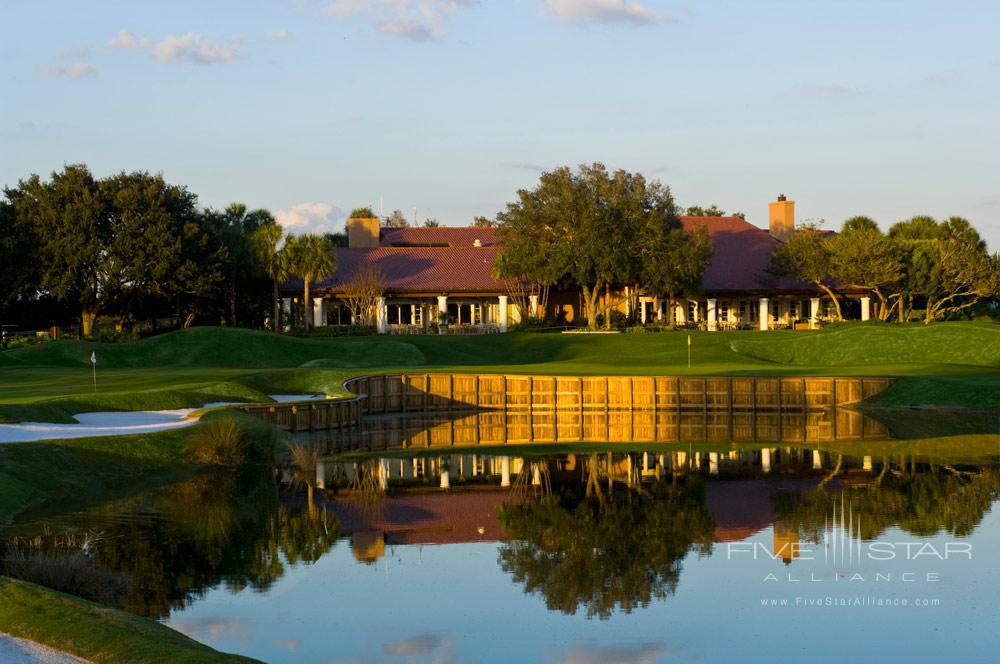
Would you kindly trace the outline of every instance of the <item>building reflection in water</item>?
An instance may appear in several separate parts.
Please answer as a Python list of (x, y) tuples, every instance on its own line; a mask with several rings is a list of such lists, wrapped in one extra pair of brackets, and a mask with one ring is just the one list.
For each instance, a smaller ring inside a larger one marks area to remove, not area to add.
[(464, 447), (558, 443), (631, 443), (654, 444), (679, 443), (799, 443), (887, 439), (889, 435), (884, 425), (853, 410), (828, 409), (806, 412), (763, 412), (623, 410), (617, 411), (482, 411), (474, 413), (438, 413), (368, 418), (354, 430), (297, 434), (299, 439), (324, 441), (331, 453), (421, 448)]

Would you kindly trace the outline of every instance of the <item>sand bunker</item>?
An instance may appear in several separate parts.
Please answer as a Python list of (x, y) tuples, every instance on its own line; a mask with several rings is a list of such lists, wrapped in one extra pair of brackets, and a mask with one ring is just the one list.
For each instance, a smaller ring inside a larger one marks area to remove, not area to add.
[[(189, 416), (197, 410), (235, 404), (227, 403), (209, 403), (197, 409), (193, 408), (153, 411), (83, 413), (74, 415), (77, 422), (64, 424), (33, 422), (24, 422), (13, 424), (0, 424), (0, 443), (29, 442), (52, 439), (64, 439), (103, 436), (112, 436), (149, 433), (195, 425), (199, 419)], [(268, 395), (277, 402), (325, 400), (327, 395), (280, 395)]]

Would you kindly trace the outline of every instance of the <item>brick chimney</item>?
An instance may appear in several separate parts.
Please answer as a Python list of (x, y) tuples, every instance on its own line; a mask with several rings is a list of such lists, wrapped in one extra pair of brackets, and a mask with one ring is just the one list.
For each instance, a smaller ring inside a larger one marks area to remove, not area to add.
[(348, 248), (372, 248), (380, 246), (380, 223), (378, 217), (374, 218), (353, 218), (347, 220)]
[(769, 202), (769, 231), (772, 236), (782, 241), (786, 241), (795, 231), (794, 201), (787, 200), (786, 195), (780, 194), (775, 202)]

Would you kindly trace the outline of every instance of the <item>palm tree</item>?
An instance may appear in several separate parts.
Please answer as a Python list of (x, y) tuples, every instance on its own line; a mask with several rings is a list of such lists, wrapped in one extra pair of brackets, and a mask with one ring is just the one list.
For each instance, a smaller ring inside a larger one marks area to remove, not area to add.
[(275, 223), (262, 225), (254, 231), (251, 237), (253, 248), (261, 265), (265, 267), (268, 277), (272, 279), (273, 287), (273, 331), (279, 334), (281, 330), (280, 319), (280, 306), (279, 283), (283, 282), (289, 278), (287, 260), (287, 254), (278, 248), (284, 233), (282, 227)]
[(310, 234), (298, 236), (288, 235), (283, 252), (287, 252), (288, 260), (288, 271), (290, 275), (303, 279), (304, 295), (303, 305), (305, 328), (310, 328), (310, 298), (309, 294), (310, 282), (324, 279), (331, 275), (335, 269), (334, 247), (330, 240), (324, 236)]

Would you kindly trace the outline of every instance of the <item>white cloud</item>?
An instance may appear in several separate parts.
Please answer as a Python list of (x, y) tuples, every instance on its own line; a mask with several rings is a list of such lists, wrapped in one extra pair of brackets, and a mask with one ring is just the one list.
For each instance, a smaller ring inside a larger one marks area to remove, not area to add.
[(274, 215), (278, 223), (284, 228), (286, 232), (298, 235), (306, 233), (326, 233), (341, 230), (345, 216), (343, 210), (328, 203), (316, 202), (304, 202), (293, 205), (290, 209), (278, 209)]
[(376, 31), (384, 35), (403, 38), (414, 41), (426, 41), (438, 38), (438, 36), (433, 28), (418, 21), (411, 19), (401, 19), (380, 20), (374, 26)]
[(265, 38), (269, 41), (286, 41), (292, 38), (292, 34), (289, 30), (285, 29), (282, 29), (270, 32), (265, 34)]
[(238, 59), (241, 40), (236, 38), (223, 42), (215, 42), (193, 31), (180, 36), (168, 35), (157, 41), (148, 37), (139, 37), (124, 28), (107, 45), (111, 48), (117, 50), (144, 49), (149, 50), (150, 57), (163, 62), (187, 62), (203, 64), (232, 61)]
[(335, 0), (321, 7), (321, 15), (346, 20), (350, 19), (367, 21), (378, 34), (414, 41), (430, 41), (442, 38), (446, 31), (447, 19), (452, 13), (474, 5), (478, 0)]
[(62, 77), (74, 79), (98, 77), (98, 70), (90, 64), (82, 63), (77, 63), (67, 66), (42, 65), (37, 70), (39, 75), (47, 77)]
[(153, 45), (153, 40), (149, 38), (139, 38), (128, 30), (123, 28), (119, 31), (118, 35), (108, 42), (109, 47), (116, 50), (126, 50), (136, 48), (147, 48)]
[(646, 25), (660, 23), (667, 19), (665, 15), (650, 9), (640, 0), (542, 0), (543, 6), (560, 20), (569, 23), (625, 23), (637, 25)]
[(321, 11), (322, 15), (340, 17), (349, 16), (369, 11), (373, 9), (374, 3), (369, 0), (336, 0), (326, 5)]
[(190, 32), (181, 36), (168, 35), (154, 45), (151, 50), (151, 57), (163, 62), (176, 62), (211, 63), (232, 61), (239, 57), (238, 48), (240, 43), (240, 39), (234, 39), (224, 43), (215, 43), (208, 40), (198, 33)]

